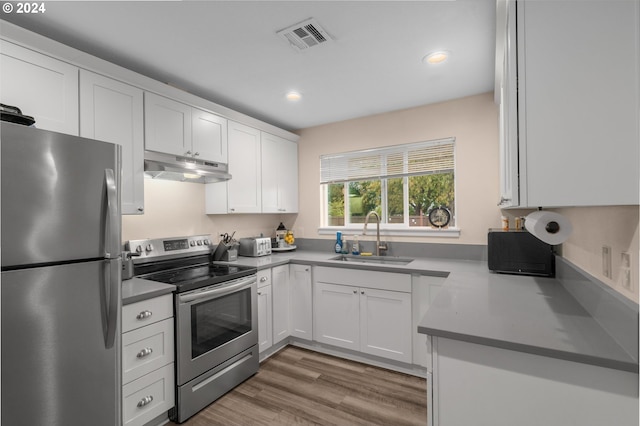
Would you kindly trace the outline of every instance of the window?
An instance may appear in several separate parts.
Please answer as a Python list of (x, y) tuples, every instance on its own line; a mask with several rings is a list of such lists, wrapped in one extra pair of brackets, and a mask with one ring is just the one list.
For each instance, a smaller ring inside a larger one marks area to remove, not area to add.
[(378, 213), (384, 228), (388, 230), (419, 229), (427, 230), (432, 229), (428, 219), (429, 212), (435, 207), (444, 207), (451, 212), (451, 220), (446, 228), (456, 228), (455, 207), (454, 138), (399, 145), (373, 149), (321, 156), (321, 182), (324, 205), (324, 227), (347, 227), (364, 223), (366, 215), (372, 210)]

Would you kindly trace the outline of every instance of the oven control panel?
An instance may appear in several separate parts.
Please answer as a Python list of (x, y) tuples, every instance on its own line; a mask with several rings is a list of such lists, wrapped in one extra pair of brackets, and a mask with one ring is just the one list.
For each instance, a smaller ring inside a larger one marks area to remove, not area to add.
[(212, 239), (211, 235), (196, 235), (198, 236), (175, 237), (152, 239), (134, 240), (130, 240), (125, 243), (125, 251), (129, 251), (134, 257), (134, 263), (140, 263), (146, 260), (159, 260), (164, 257), (168, 258), (202, 254), (208, 254), (212, 249)]

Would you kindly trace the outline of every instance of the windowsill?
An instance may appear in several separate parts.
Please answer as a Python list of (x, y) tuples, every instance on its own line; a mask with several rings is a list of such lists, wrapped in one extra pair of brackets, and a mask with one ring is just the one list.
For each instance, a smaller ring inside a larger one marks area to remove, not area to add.
[[(436, 229), (431, 229), (417, 228), (411, 229), (403, 228), (391, 229), (380, 228), (380, 235), (389, 236), (410, 236), (431, 237), (454, 238), (459, 238), (461, 230), (458, 228)], [(318, 235), (335, 235), (336, 232), (342, 232), (343, 235), (362, 235), (363, 231), (363, 226), (350, 226), (346, 227), (342, 226), (328, 226), (326, 227), (318, 227)], [(367, 235), (375, 235), (376, 231), (376, 226), (369, 225), (367, 229)]]

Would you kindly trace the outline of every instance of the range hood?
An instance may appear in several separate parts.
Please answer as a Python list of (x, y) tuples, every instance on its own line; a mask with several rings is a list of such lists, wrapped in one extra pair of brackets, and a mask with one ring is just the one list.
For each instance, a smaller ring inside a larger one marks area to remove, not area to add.
[(208, 183), (225, 181), (231, 179), (232, 176), (228, 173), (228, 165), (226, 164), (197, 159), (189, 157), (185, 157), (151, 151), (145, 151), (144, 158), (144, 165), (145, 177), (156, 179), (168, 180), (197, 183)]

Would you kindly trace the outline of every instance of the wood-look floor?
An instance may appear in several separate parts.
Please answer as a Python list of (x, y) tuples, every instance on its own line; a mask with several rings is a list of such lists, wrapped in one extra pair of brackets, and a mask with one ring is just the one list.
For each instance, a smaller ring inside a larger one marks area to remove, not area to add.
[(288, 346), (261, 364), (259, 372), (200, 412), (182, 424), (187, 426), (234, 425), (381, 425), (425, 425), (427, 416), (426, 401), (426, 385), (424, 379), (371, 366), (295, 347)]

